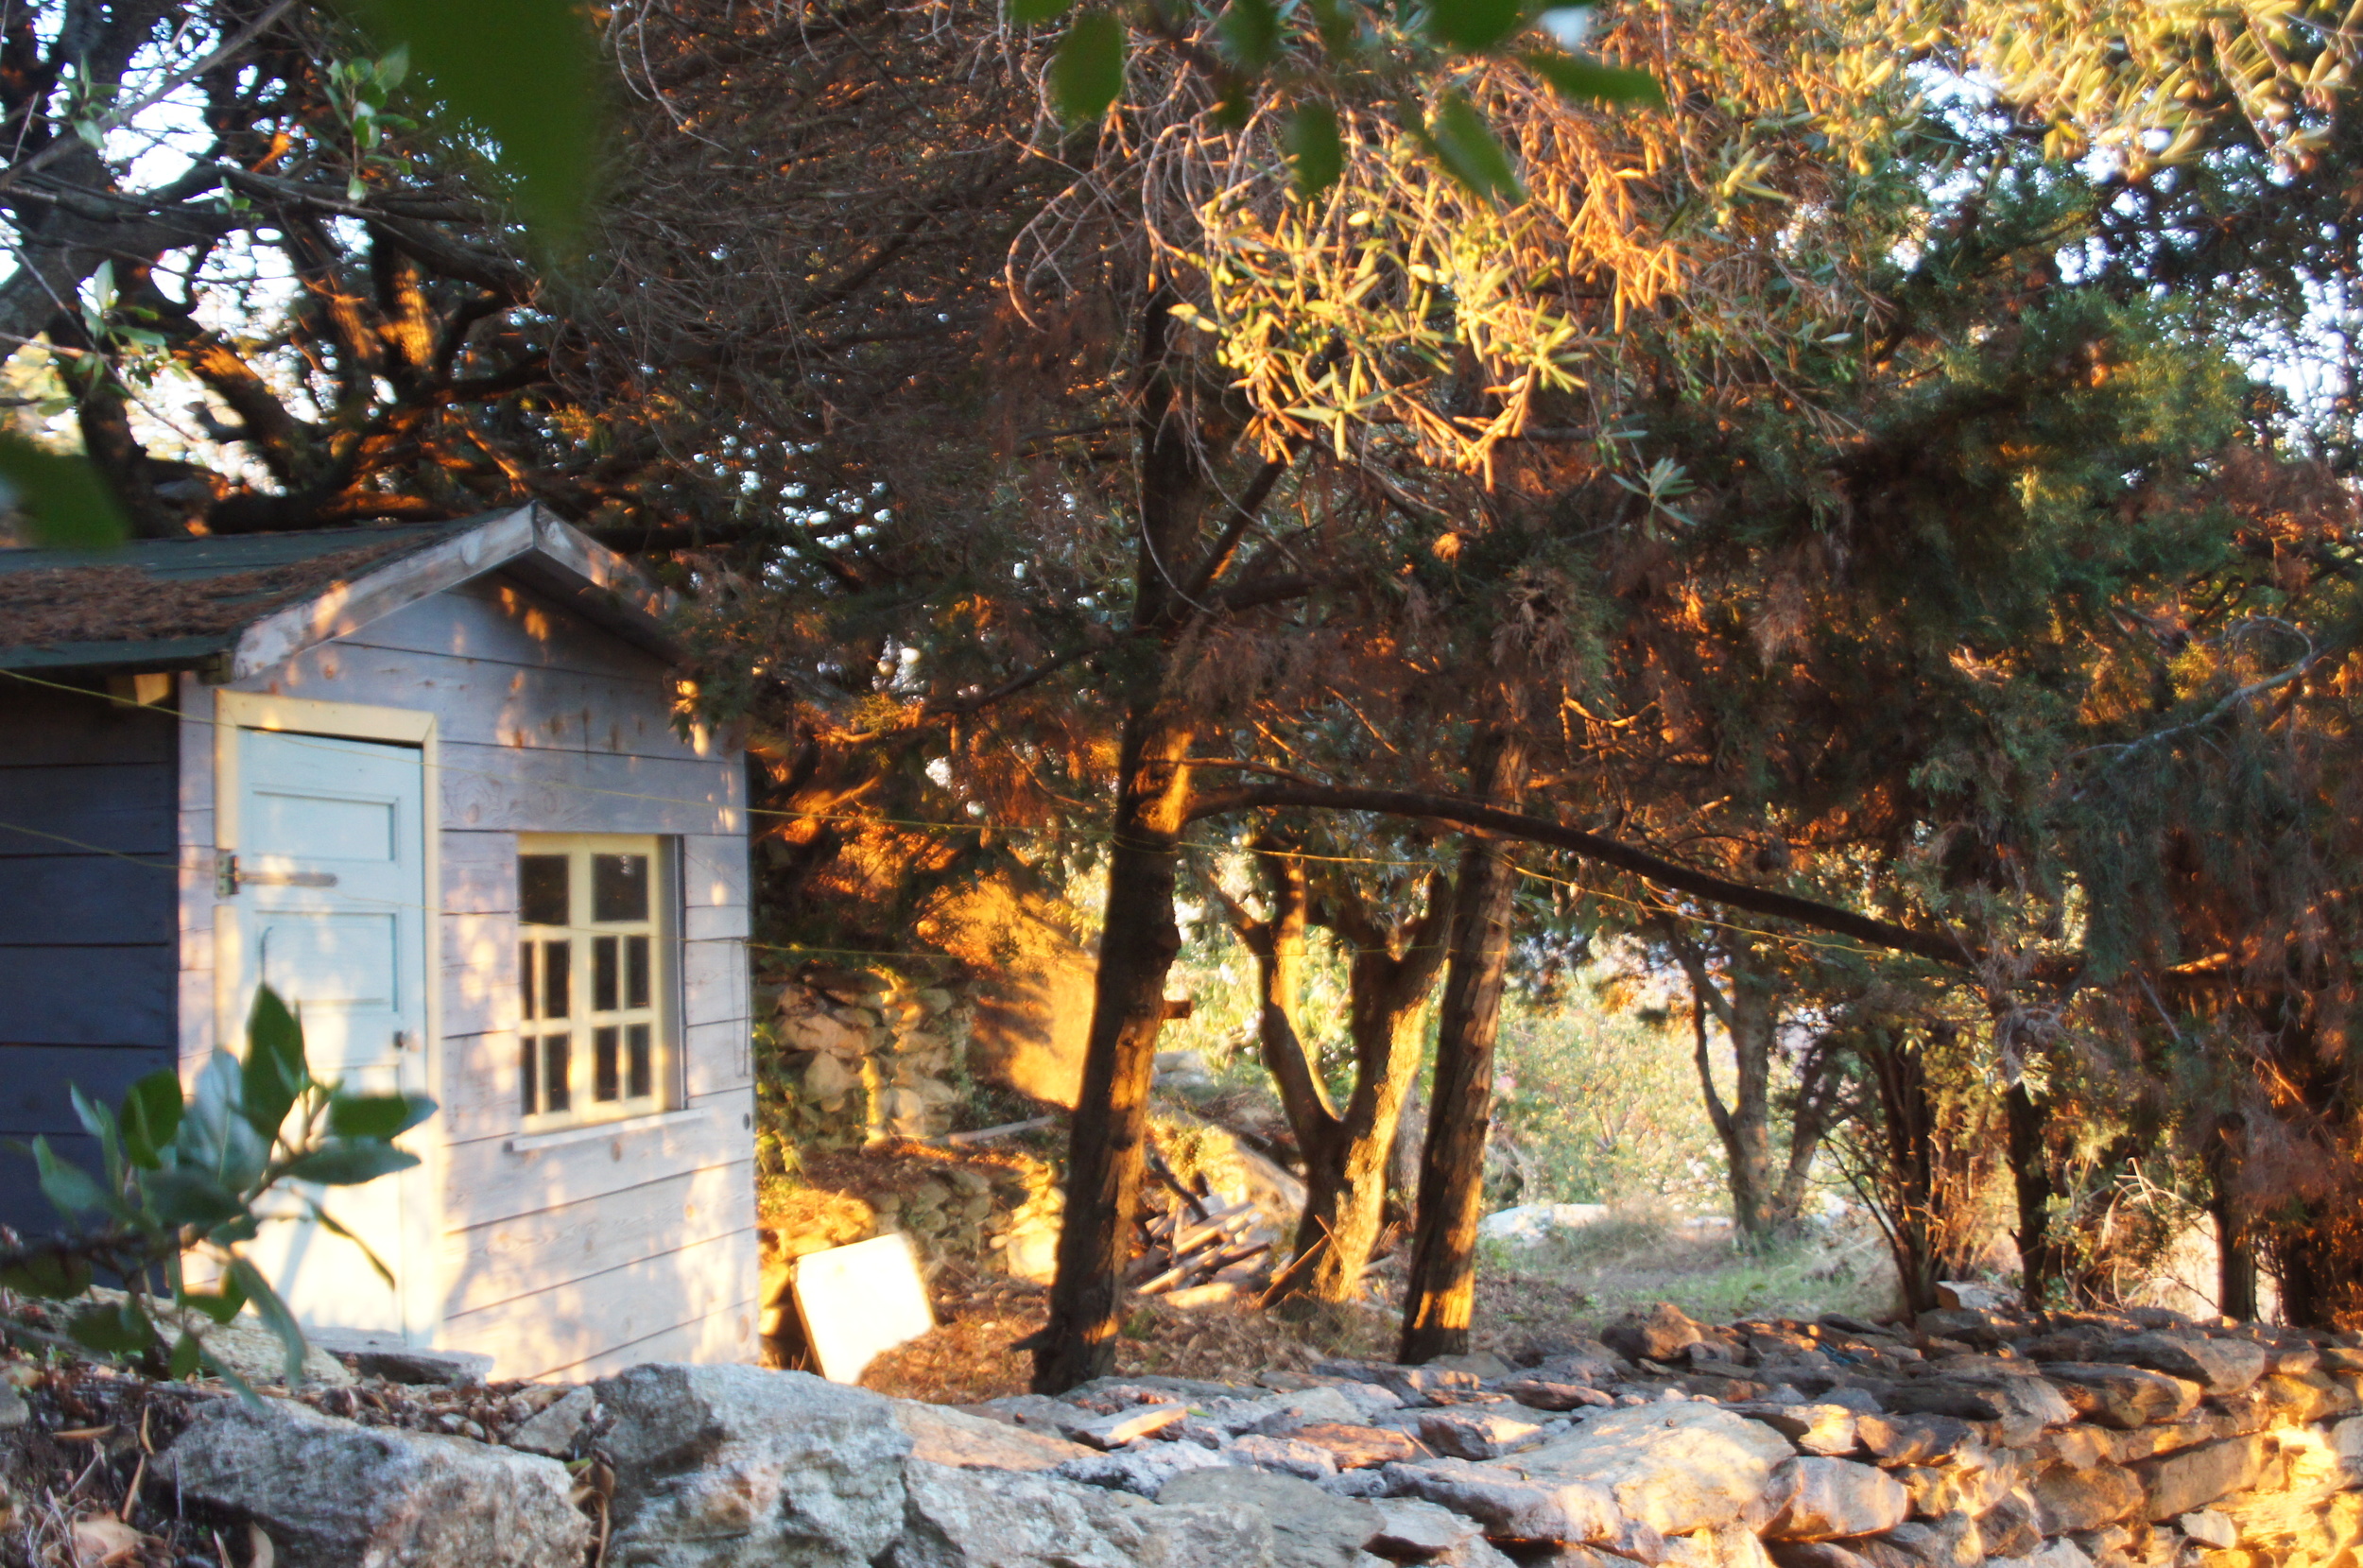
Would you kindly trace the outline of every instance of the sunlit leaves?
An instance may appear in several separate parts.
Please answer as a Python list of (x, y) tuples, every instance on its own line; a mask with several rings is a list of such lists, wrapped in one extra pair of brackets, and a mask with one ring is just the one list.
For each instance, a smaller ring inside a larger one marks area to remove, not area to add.
[(1061, 115), (1071, 124), (1088, 124), (1102, 117), (1122, 93), (1127, 47), (1126, 30), (1120, 18), (1104, 10), (1092, 10), (1078, 17), (1067, 29), (1050, 67), (1049, 78), (1055, 102)]

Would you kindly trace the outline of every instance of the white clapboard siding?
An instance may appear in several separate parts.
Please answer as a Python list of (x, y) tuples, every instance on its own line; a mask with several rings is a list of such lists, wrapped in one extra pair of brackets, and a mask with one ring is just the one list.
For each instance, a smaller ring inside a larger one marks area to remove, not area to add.
[[(446, 1319), (446, 1336), (456, 1347), (481, 1350), (495, 1356), (495, 1376), (546, 1377), (619, 1347), (689, 1323), (747, 1316), (757, 1289), (752, 1268), (756, 1233), (750, 1228), (566, 1281), (483, 1310), (455, 1314)], [(740, 1357), (752, 1352), (750, 1322)], [(716, 1325), (734, 1331), (735, 1322)]]
[(448, 1301), (453, 1313), (486, 1310), (548, 1289), (551, 1281), (567, 1278), (581, 1256), (595, 1255), (615, 1265), (644, 1261), (699, 1243), (747, 1230), (755, 1224), (752, 1164), (738, 1163), (674, 1174), (613, 1194), (599, 1203), (561, 1205), (453, 1231), (444, 1237), (445, 1261), (452, 1282)]
[[(409, 1141), (426, 1141), (439, 1182), (440, 1344), (493, 1353), (500, 1376), (574, 1375), (649, 1358), (750, 1359), (756, 1278), (746, 947), (749, 927), (744, 763), (737, 750), (675, 725), (673, 672), (662, 660), (526, 588), (492, 575), (444, 590), (303, 652), (233, 689), (436, 715), (440, 870), (432, 961), (441, 981), (435, 1075), (440, 1114)], [(681, 857), (681, 1025), (687, 1103), (665, 1113), (556, 1134), (520, 1135), (517, 1100), (516, 838), (530, 832), (674, 836)], [(181, 1042), (186, 1061), (213, 1044), (213, 689), (182, 681)]]

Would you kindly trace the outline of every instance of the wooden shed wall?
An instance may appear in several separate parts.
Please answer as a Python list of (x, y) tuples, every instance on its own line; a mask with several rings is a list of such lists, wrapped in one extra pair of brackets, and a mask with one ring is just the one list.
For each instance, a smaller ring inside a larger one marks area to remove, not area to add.
[[(440, 761), (441, 1020), (437, 1060), (442, 1323), (438, 1343), (494, 1354), (499, 1376), (589, 1376), (645, 1360), (746, 1360), (755, 1353), (756, 1239), (754, 1232), (743, 761), (738, 751), (682, 740), (672, 729), (669, 670), (658, 660), (513, 583), (487, 577), (416, 603), (236, 687), (306, 698), (431, 711), (437, 715)], [(681, 991), (686, 1103), (664, 1115), (521, 1137), (516, 1108), (516, 836), (522, 832), (659, 834), (681, 847), (682, 929)], [(212, 1044), (211, 888), (192, 878), (183, 885), (183, 1052), (201, 1055)], [(182, 775), (186, 831), (211, 835), (210, 693), (186, 684), (191, 752)]]
[[(72, 1111), (66, 1085), (73, 1083), (112, 1105), (133, 1078), (173, 1064), (176, 1036), (173, 884), (177, 726), (170, 713), (112, 702), (102, 686), (70, 693), (0, 677), (0, 1139), (47, 1135), (59, 1152), (95, 1170), (98, 1157)], [(0, 1153), (0, 1223), (38, 1233), (61, 1223), (37, 1188), (30, 1161)]]

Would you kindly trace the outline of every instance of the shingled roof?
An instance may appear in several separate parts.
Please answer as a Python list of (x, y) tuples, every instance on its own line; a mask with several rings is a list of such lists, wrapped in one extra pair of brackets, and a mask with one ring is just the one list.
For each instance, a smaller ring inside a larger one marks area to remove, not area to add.
[(671, 598), (647, 582), (625, 560), (536, 507), (445, 523), (290, 533), (135, 541), (106, 550), (0, 549), (0, 669), (101, 670), (202, 668), (230, 681), (269, 669), (306, 647), (346, 632), (434, 593), (494, 570), (518, 578), (621, 635), (668, 658), (677, 652), (664, 627)]

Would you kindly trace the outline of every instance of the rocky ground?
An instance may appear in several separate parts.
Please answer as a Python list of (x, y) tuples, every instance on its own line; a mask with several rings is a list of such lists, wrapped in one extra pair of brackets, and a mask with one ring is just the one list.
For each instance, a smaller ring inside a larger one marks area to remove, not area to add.
[(2363, 1524), (2363, 1351), (2348, 1338), (2139, 1315), (1937, 1312), (1906, 1328), (1838, 1317), (1703, 1325), (1668, 1307), (1532, 1351), (1526, 1367), (1482, 1355), (1416, 1367), (1335, 1361), (1233, 1383), (1142, 1376), (1100, 1381), (1057, 1400), (1015, 1394), (963, 1407), (924, 1404), (759, 1368), (645, 1366), (579, 1388), (473, 1385), (465, 1363), (356, 1356), (318, 1384), (255, 1407), (225, 1390), (15, 1361), (1, 1403), (10, 1562), (254, 1565), (620, 1563), (666, 1568), (786, 1563), (830, 1568), (1110, 1568), (1135, 1563), (1217, 1568), (2353, 1568)]

